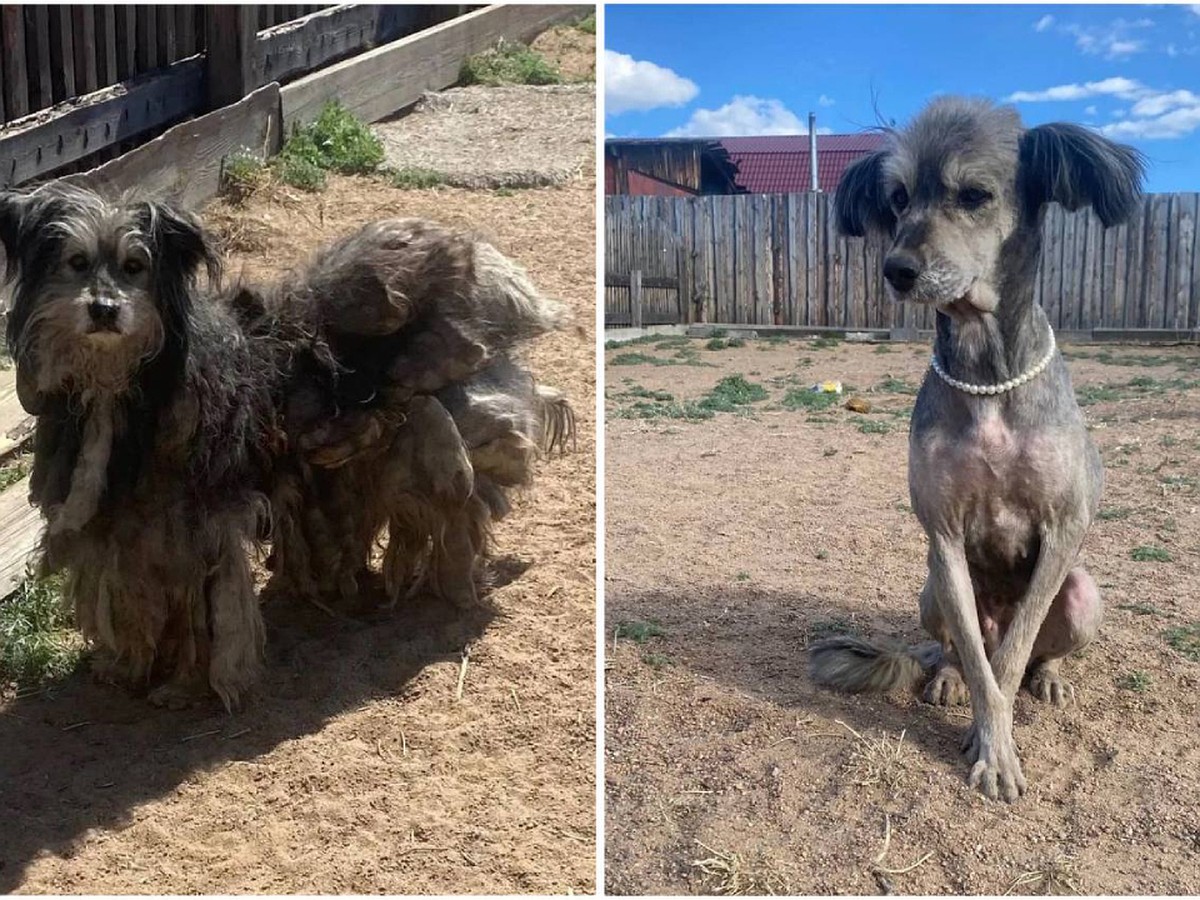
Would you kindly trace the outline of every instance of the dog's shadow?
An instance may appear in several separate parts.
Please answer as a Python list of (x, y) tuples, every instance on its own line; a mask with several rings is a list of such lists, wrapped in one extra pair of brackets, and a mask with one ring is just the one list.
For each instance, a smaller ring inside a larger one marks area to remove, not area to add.
[(431, 663), (460, 660), (463, 649), (485, 631), (496, 613), (486, 598), (469, 610), (421, 597), (366, 615), (334, 616), (302, 601), (268, 595), (263, 607), (268, 629), (267, 663), (261, 679), (240, 710), (227, 715), (217, 702), (184, 711), (161, 710), (115, 687), (95, 683), (86, 672), (77, 673), (41, 692), (16, 699), (0, 710), (0, 890), (9, 893), (20, 887), (27, 865), (41, 854), (70, 855), (74, 843), (93, 828), (121, 828), (139, 805), (170, 794), (193, 773), (234, 761), (254, 759), (290, 739), (317, 732), (330, 718), (377, 698), (402, 696), (415, 676)]
[(918, 746), (921, 752), (950, 763), (961, 760), (960, 742), (969, 721), (964, 708), (949, 710), (924, 704), (916, 696), (903, 693), (848, 695), (815, 684), (808, 675), (808, 642), (835, 633), (889, 636), (913, 642), (930, 640), (917, 623), (917, 596), (883, 615), (832, 595), (781, 591), (737, 585), (713, 586), (685, 591), (653, 590), (625, 594), (606, 605), (608, 620), (641, 619), (657, 621), (664, 632), (662, 652), (701, 676), (786, 709), (816, 715), (827, 721), (841, 720), (860, 733), (897, 735), (905, 730), (905, 743)]

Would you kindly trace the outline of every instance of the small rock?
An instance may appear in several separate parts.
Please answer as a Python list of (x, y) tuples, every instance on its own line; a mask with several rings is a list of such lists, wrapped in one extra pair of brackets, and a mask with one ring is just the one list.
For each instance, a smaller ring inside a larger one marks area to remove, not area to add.
[(871, 404), (866, 400), (858, 396), (852, 396), (846, 401), (845, 408), (854, 412), (861, 413), (869, 413), (871, 410)]

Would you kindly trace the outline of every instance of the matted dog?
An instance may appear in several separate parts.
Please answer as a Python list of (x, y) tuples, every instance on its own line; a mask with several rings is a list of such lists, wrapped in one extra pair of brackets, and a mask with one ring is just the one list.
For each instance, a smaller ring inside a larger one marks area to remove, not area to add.
[(152, 703), (180, 706), (211, 690), (231, 707), (254, 680), (261, 664), (264, 632), (247, 551), (271, 536), (273, 566), (293, 591), (312, 598), (324, 590), (353, 593), (377, 540), (386, 546), (388, 583), (394, 599), (423, 585), (457, 600), (470, 599), (491, 520), (506, 511), (505, 489), (529, 482), (536, 452), (562, 444), (574, 432), (570, 409), (557, 392), (540, 387), (510, 358), (518, 343), (559, 326), (564, 312), (539, 294), (517, 265), (474, 237), (413, 218), (375, 223), (330, 246), (279, 284), (220, 287), (218, 258), (197, 218), (167, 203), (104, 197), (57, 182), (23, 193), (0, 194), (0, 234), (14, 291), (7, 332), (21, 404), (37, 418), (30, 500), (44, 513), (43, 568), (67, 571), (66, 591), (104, 677), (148, 690)]
[(1143, 164), (1139, 154), (1076, 125), (1052, 124), (1025, 129), (1015, 109), (981, 100), (942, 98), (931, 103), (907, 128), (890, 133), (887, 147), (848, 168), (835, 196), (839, 228), (851, 236), (879, 230), (894, 238), (883, 268), (893, 298), (936, 306), (937, 330), (931, 364), (914, 406), (909, 442), (909, 483), (912, 506), (929, 539), (928, 576), (920, 598), (920, 623), (939, 642), (935, 646), (905, 647), (851, 637), (828, 638), (811, 646), (811, 670), (815, 680), (850, 691), (925, 686), (924, 700), (937, 704), (972, 704), (972, 721), (962, 744), (971, 768), (968, 782), (990, 797), (1014, 800), (1027, 789), (1013, 736), (1013, 702), (1023, 679), (1035, 697), (1061, 706), (1073, 695), (1060, 670), (1062, 659), (1092, 641), (1103, 610), (1097, 586), (1077, 558), (1099, 504), (1104, 474), (1045, 313), (1033, 300), (1045, 206), (1056, 201), (1070, 211), (1091, 206), (1106, 227), (1122, 222), (1138, 207)]

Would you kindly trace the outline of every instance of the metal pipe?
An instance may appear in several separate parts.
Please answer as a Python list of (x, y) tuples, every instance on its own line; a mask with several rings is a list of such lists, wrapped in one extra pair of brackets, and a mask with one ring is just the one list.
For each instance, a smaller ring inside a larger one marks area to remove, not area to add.
[(816, 118), (815, 113), (810, 112), (808, 125), (809, 137), (810, 161), (811, 183), (810, 191), (814, 192), (819, 192), (818, 170), (817, 147), (816, 124)]

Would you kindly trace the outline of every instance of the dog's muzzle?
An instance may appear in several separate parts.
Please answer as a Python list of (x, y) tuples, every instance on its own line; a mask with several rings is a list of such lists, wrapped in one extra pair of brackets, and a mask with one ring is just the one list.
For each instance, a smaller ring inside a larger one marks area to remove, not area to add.
[(87, 308), (90, 326), (89, 333), (102, 332), (119, 333), (118, 321), (120, 309), (119, 305), (109, 300), (100, 299), (89, 301)]

